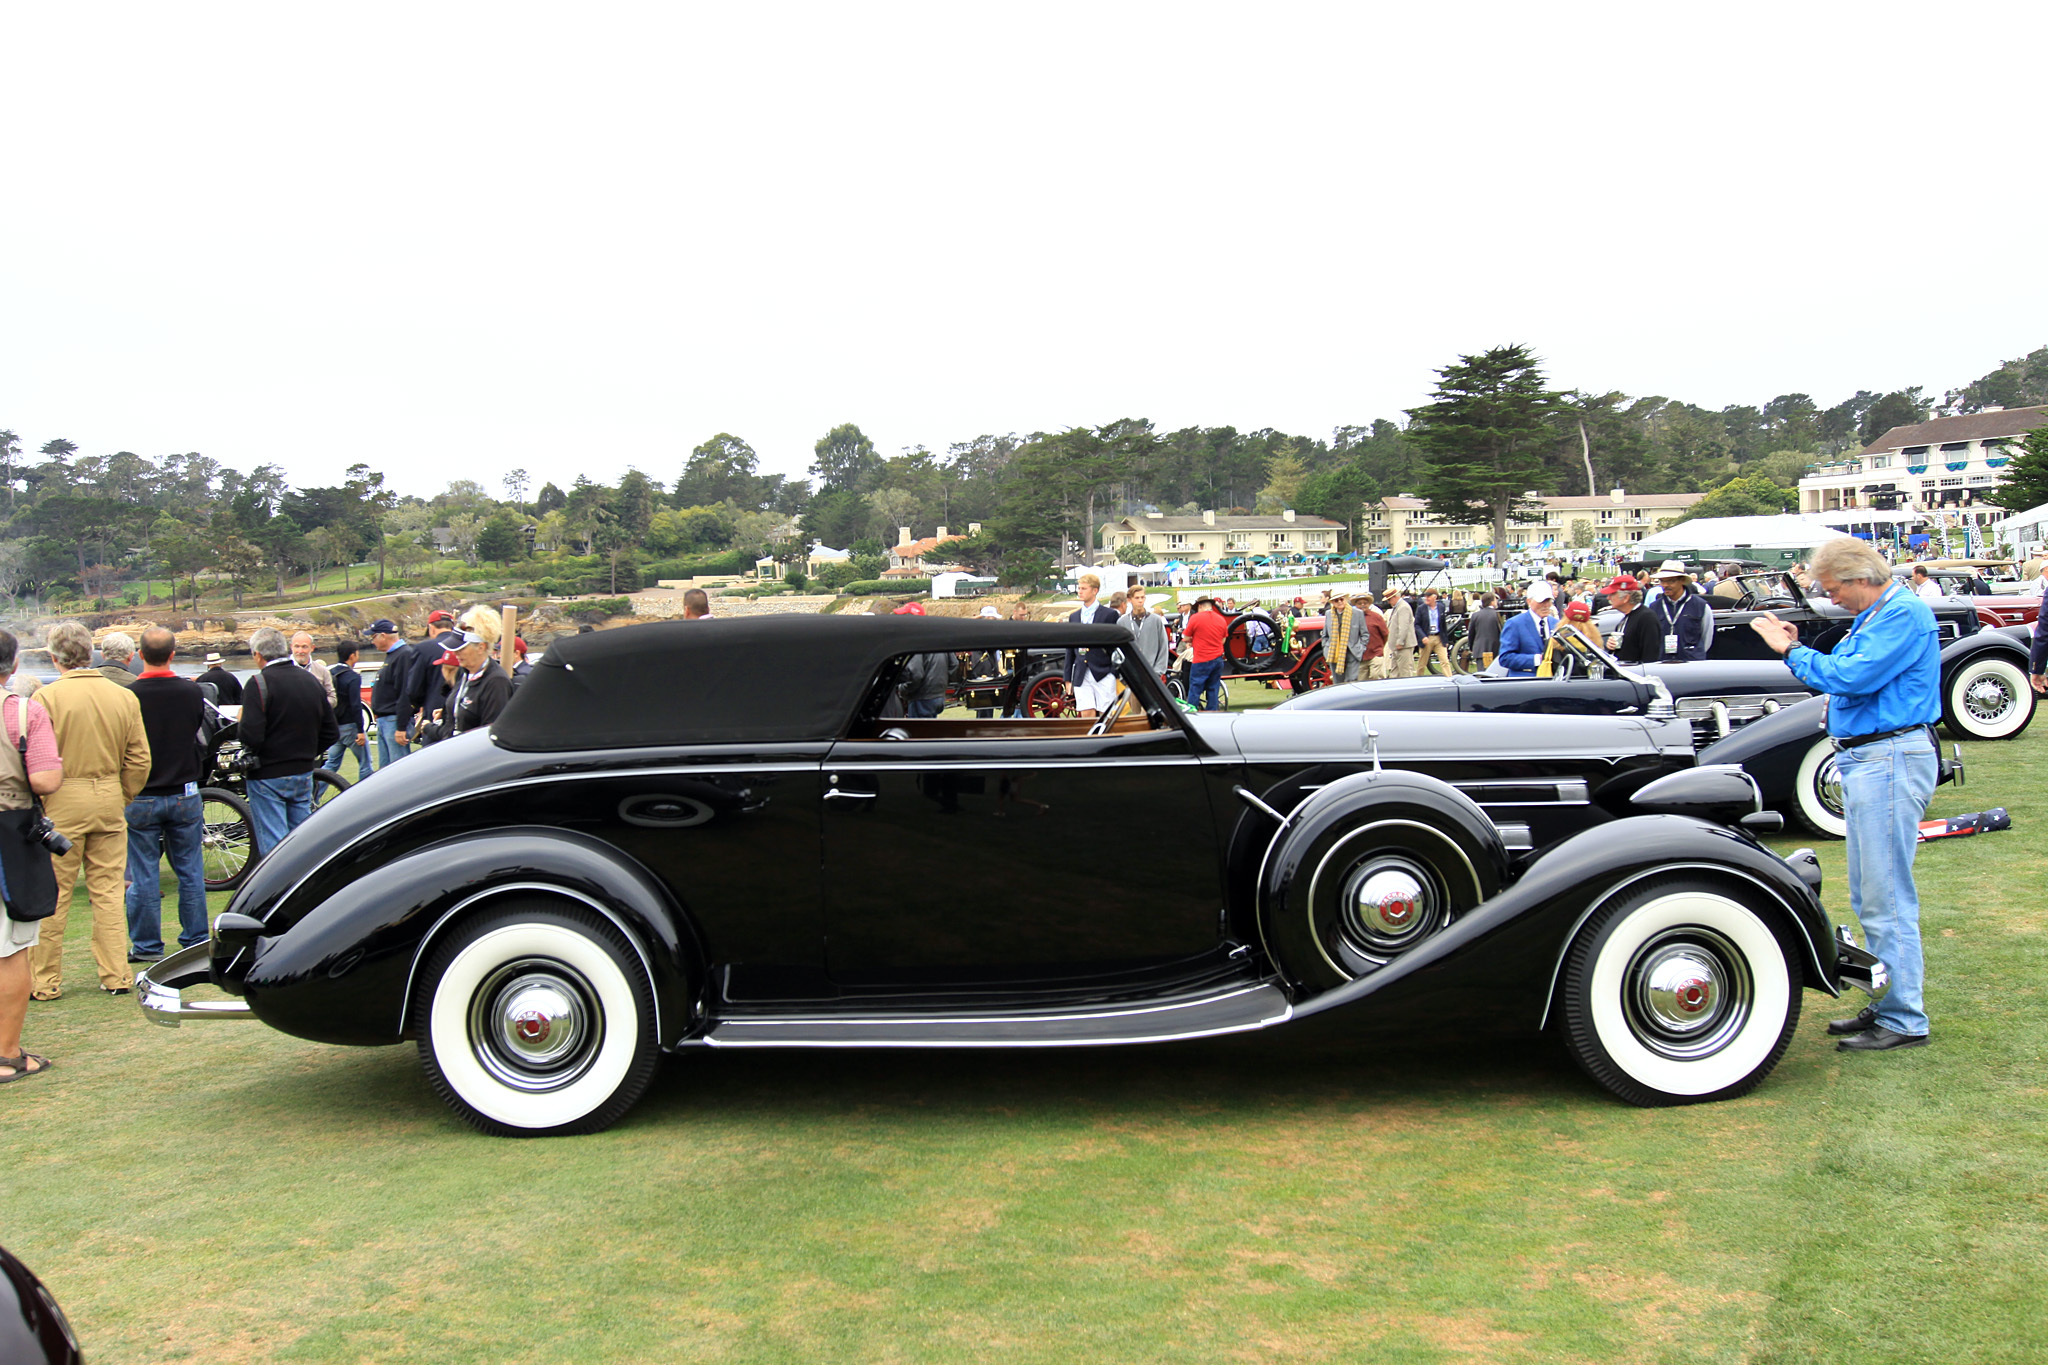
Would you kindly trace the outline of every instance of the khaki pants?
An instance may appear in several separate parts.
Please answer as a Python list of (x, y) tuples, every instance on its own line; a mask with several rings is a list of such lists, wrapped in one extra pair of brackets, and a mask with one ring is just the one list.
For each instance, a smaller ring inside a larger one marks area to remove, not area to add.
[(1483, 669), (1490, 668), (1497, 654), (1491, 652), (1484, 652), (1481, 656), (1481, 663), (1480, 667)]
[(1376, 655), (1365, 661), (1365, 677), (1369, 680), (1384, 680), (1387, 676), (1385, 655)]
[(1418, 663), (1418, 673), (1426, 675), (1429, 671), (1432, 658), (1442, 661), (1442, 673), (1446, 676), (1453, 676), (1456, 672), (1454, 666), (1440, 636), (1432, 635), (1422, 639)]
[(70, 852), (53, 860), (57, 889), (57, 911), (44, 922), (39, 943), (30, 950), (32, 995), (51, 998), (60, 989), (63, 942), (73, 890), (83, 870), (92, 920), (91, 946), (102, 988), (132, 989), (133, 977), (126, 962), (128, 935), (125, 910), (127, 834), (118, 780), (87, 779), (79, 784), (83, 791), (61, 790), (47, 805), (54, 824), (74, 843)]
[(1412, 649), (1390, 649), (1387, 654), (1388, 664), (1388, 678), (1405, 678), (1414, 676), (1415, 668), (1415, 655)]

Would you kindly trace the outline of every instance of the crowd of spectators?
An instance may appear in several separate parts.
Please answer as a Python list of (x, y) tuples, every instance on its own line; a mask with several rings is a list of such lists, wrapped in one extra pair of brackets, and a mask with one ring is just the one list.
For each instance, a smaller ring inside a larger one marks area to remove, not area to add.
[[(57, 909), (43, 921), (0, 917), (0, 1085), (41, 1073), (50, 1063), (20, 1047), (28, 1003), (62, 998), (64, 939), (74, 887), (84, 879), (94, 968), (101, 991), (120, 996), (134, 989), (134, 967), (163, 957), (162, 867), (167, 860), (177, 889), (178, 945), (187, 948), (207, 939), (204, 787), (239, 777), (249, 807), (255, 856), (265, 854), (312, 814), (316, 767), (339, 771), (353, 754), (357, 782), (406, 756), (415, 747), (489, 725), (502, 712), (526, 664), (524, 641), (515, 642), (518, 663), (510, 673), (493, 657), (502, 631), (497, 612), (478, 607), (460, 617), (436, 611), (423, 637), (408, 643), (388, 618), (371, 625), (371, 644), (382, 655), (365, 713), (360, 643), (343, 640), (331, 665), (315, 658), (312, 635), (259, 628), (249, 638), (256, 669), (237, 675), (213, 652), (196, 678), (180, 676), (173, 666), (178, 637), (153, 625), (137, 640), (120, 630), (94, 640), (76, 621), (52, 626), (46, 643), (57, 676), (46, 684), (18, 671), (18, 642), (0, 630), (0, 716), (9, 744), (0, 764), (0, 810), (26, 810), (39, 801), (67, 849), (51, 852)], [(215, 753), (232, 737), (241, 756), (230, 765)], [(0, 875), (0, 906), (12, 903)]]

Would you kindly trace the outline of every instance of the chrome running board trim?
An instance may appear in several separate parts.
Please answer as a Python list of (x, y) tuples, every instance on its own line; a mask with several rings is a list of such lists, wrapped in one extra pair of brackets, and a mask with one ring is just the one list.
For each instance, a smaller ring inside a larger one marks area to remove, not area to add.
[(730, 1018), (717, 1023), (702, 1041), (713, 1047), (1013, 1047), (1100, 1045), (1170, 1041), (1256, 1030), (1288, 1021), (1293, 1008), (1277, 986), (1261, 984), (1188, 1000), (1138, 1005), (1123, 1009), (1090, 1007), (1085, 1010), (972, 1014), (873, 1013), (858, 1018), (807, 1013), (800, 1016)]

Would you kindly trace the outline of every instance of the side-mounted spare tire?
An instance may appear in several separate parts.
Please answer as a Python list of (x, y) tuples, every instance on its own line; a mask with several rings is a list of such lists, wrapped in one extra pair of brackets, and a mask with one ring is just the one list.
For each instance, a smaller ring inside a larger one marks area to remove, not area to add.
[(1389, 964), (1496, 894), (1505, 879), (1508, 856), (1495, 826), (1471, 799), (1444, 782), (1416, 773), (1384, 771), (1345, 777), (1305, 797), (1268, 848), (1260, 876), (1260, 923), (1269, 958), (1300, 990), (1321, 992)]

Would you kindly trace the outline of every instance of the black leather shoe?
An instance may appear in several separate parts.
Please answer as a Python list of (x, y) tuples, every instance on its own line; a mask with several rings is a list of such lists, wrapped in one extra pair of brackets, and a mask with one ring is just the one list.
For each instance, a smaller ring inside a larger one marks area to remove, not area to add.
[(1826, 1025), (1826, 1031), (1829, 1035), (1838, 1036), (1861, 1033), (1875, 1026), (1875, 1008), (1866, 1007), (1852, 1018), (1832, 1020)]
[(128, 962), (132, 964), (141, 963), (153, 963), (161, 961), (163, 956), (162, 952), (156, 953), (149, 953), (131, 952), (128, 956)]
[(1876, 1051), (1925, 1046), (1929, 1040), (1928, 1035), (1905, 1035), (1874, 1023), (1865, 1030), (1844, 1039), (1837, 1044), (1838, 1051)]

